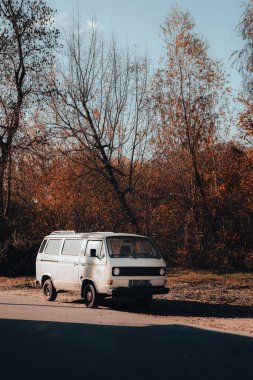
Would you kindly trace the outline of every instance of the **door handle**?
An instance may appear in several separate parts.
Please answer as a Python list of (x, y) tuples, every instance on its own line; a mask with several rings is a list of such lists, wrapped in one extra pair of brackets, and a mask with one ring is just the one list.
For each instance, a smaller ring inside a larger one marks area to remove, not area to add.
[(78, 263), (74, 263), (74, 266), (78, 266)]

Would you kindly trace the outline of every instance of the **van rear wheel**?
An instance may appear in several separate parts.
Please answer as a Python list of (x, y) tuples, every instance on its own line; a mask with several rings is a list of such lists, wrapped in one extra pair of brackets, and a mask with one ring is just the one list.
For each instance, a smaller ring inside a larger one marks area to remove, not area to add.
[(48, 280), (46, 280), (43, 286), (43, 292), (44, 296), (47, 301), (54, 301), (56, 299), (57, 295), (57, 293), (55, 287), (54, 287), (52, 282), (49, 278)]
[(83, 296), (84, 298), (84, 302), (88, 309), (89, 308), (96, 308), (98, 305), (98, 299), (99, 297), (93, 284), (87, 284), (84, 288)]

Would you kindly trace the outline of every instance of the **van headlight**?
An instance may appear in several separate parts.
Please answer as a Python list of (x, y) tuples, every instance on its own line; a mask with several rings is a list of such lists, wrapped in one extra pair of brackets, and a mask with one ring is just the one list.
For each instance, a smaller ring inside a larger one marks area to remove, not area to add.
[(166, 274), (166, 269), (164, 268), (160, 268), (159, 273), (162, 277), (163, 276)]
[(120, 269), (117, 267), (116, 266), (113, 270), (113, 275), (118, 276), (120, 273)]

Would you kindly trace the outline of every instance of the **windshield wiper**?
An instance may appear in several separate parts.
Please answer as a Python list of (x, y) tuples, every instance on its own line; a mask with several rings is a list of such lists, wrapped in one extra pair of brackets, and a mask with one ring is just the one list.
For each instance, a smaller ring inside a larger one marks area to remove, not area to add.
[(137, 259), (137, 255), (135, 251), (132, 251), (132, 257), (135, 259)]

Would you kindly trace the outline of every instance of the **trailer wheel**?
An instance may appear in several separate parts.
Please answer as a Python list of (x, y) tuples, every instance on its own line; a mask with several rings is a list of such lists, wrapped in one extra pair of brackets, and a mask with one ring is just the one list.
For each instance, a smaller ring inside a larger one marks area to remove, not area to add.
[(54, 301), (56, 299), (57, 295), (57, 293), (55, 287), (54, 287), (52, 282), (49, 278), (48, 280), (46, 280), (43, 286), (43, 292), (44, 296), (47, 301)]
[(86, 308), (96, 308), (98, 305), (98, 301), (99, 297), (93, 284), (89, 283), (84, 288), (83, 296), (85, 305), (88, 307)]

